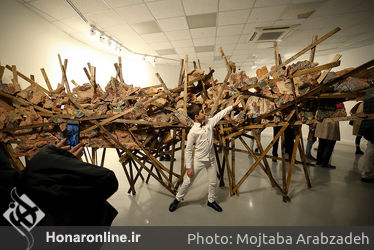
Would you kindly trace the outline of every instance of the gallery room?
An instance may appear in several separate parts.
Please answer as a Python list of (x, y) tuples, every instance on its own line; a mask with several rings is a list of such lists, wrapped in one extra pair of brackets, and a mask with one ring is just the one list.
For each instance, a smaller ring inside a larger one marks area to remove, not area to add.
[(44, 214), (32, 223), (49, 226), (91, 225), (136, 226), (373, 226), (374, 198), (374, 2), (369, 0), (52, 0), (0, 0), (0, 116), (1, 158), (0, 180), (2, 225), (10, 225), (14, 202), (29, 201)]

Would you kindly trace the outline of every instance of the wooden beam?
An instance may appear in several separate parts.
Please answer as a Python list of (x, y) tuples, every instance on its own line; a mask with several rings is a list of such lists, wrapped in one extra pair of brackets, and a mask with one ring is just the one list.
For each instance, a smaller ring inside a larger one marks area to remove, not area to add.
[(53, 90), (53, 89), (50, 82), (46, 72), (44, 68), (39, 69), (41, 70), (42, 74), (48, 88), (49, 92), (52, 92)]
[(5, 67), (4, 66), (0, 66), (0, 83), (2, 83), (3, 73), (4, 75)]
[(61, 70), (62, 74), (62, 76), (65, 86), (66, 90), (68, 94), (71, 94), (71, 92), (68, 81), (67, 79), (65, 70), (63, 65), (62, 62), (60, 54), (58, 54), (58, 57)]
[(232, 69), (228, 62), (226, 57), (223, 51), (222, 47), (220, 47), (219, 50), (220, 53), (226, 67), (227, 71), (227, 73), (223, 82), (226, 83), (228, 80), (232, 72)]
[[(329, 69), (324, 71), (317, 80), (318, 83), (322, 83), (322, 82), (330, 71), (331, 69), (331, 68)], [(342, 55), (338, 54), (336, 55), (335, 55), (331, 62), (332, 63), (339, 61), (339, 59), (340, 59)]]
[(278, 62), (280, 62), (279, 58), (279, 54), (278, 45), (276, 41), (274, 41), (273, 44), (274, 48), (275, 60), (275, 64), (277, 67), (280, 63)]
[(185, 77), (184, 82), (184, 109), (187, 113), (187, 92), (188, 76), (188, 55), (186, 55), (185, 58), (185, 69), (184, 67), (185, 71), (184, 72), (185, 74), (184, 79)]
[[(316, 48), (316, 46), (314, 46), (311, 50), (309, 61), (312, 62), (314, 61), (315, 54)], [(315, 43), (318, 39), (318, 35), (314, 35), (312, 39), (312, 44)]]
[(11, 66), (12, 70), (13, 76), (12, 80), (13, 84), (19, 85), (17, 72), (16, 65), (13, 65)]
[(319, 39), (315, 42), (308, 46), (303, 49), (290, 58), (285, 61), (281, 64), (276, 67), (272, 70), (258, 79), (259, 83), (260, 82), (270, 75), (277, 71), (278, 70), (282, 67), (288, 64), (296, 59), (312, 48), (319, 44), (336, 33), (337, 32), (341, 30), (339, 27), (337, 27), (326, 34)]
[[(24, 75), (18, 71), (17, 70), (17, 75), (31, 84), (36, 86), (42, 89), (44, 93), (50, 94), (48, 90), (47, 90), (41, 86), (39, 84), (28, 77)], [(12, 67), (8, 65), (6, 65), (6, 68), (11, 71), (12, 71)]]

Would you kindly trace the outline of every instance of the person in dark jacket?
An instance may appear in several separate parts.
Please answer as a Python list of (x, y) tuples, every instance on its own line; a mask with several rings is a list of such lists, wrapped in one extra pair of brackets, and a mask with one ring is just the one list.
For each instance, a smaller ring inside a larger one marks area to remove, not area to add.
[(10, 171), (9, 166), (0, 170), (0, 185), (4, 191), (5, 197), (9, 197), (10, 188), (16, 187), (19, 194), (26, 194), (44, 213), (46, 217), (37, 225), (78, 226), (110, 226), (118, 212), (106, 201), (118, 188), (118, 182), (113, 171), (108, 169), (84, 162), (80, 160), (84, 145), (80, 144), (69, 150), (69, 146), (63, 146), (65, 140), (56, 145), (48, 145), (43, 148), (28, 162), (24, 170), (19, 173), (12, 172), (12, 178), (7, 178), (7, 184), (4, 185), (3, 178), (3, 174)]
[[(374, 183), (374, 119), (369, 119), (367, 120), (363, 120), (359, 130), (359, 134), (363, 136), (367, 141), (367, 146), (364, 157), (364, 163), (360, 166), (361, 174), (361, 182), (367, 182)], [(365, 114), (374, 114), (374, 97), (364, 101), (363, 114), (356, 114), (365, 117)]]

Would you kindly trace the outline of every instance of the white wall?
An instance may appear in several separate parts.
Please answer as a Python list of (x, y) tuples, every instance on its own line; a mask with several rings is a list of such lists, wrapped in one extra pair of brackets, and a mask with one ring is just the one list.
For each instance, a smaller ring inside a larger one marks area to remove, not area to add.
[[(110, 77), (115, 75), (115, 69), (113, 64), (118, 61), (117, 55), (104, 52), (89, 46), (69, 36), (28, 8), (14, 0), (1, 0), (0, 3), (0, 61), (1, 65), (16, 65), (18, 70), (22, 73), (28, 76), (31, 74), (35, 75), (36, 81), (44, 87), (47, 88), (39, 68), (45, 68), (53, 88), (61, 81), (61, 72), (57, 54), (61, 54), (62, 60), (68, 59), (67, 76), (69, 81), (73, 79), (80, 84), (88, 82), (82, 67), (87, 67), (87, 61), (96, 67), (96, 78), (98, 83), (104, 87), (110, 79)], [(145, 62), (140, 56), (135, 59), (131, 57), (122, 58), (123, 64), (124, 78), (126, 83), (144, 87), (152, 85), (159, 84), (154, 72), (158, 71), (168, 86), (172, 86), (176, 85), (179, 71), (179, 66), (167, 65), (157, 65), (154, 68), (149, 62)], [(7, 69), (3, 79), (4, 83), (11, 82), (12, 74)], [(19, 78), (22, 88), (29, 86), (29, 83)], [(87, 32), (90, 30), (87, 24)], [(70, 84), (71, 88), (74, 86)]]

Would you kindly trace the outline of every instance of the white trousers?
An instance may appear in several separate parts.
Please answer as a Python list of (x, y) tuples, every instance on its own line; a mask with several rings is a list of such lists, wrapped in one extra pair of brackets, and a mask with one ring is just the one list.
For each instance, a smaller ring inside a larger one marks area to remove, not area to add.
[(363, 164), (362, 164), (360, 169), (361, 171), (361, 177), (364, 178), (374, 178), (374, 144), (369, 141), (367, 143), (367, 148), (364, 155), (364, 159)]
[(211, 202), (215, 201), (216, 196), (215, 195), (216, 191), (217, 179), (217, 166), (216, 162), (214, 158), (212, 160), (212, 157), (210, 161), (194, 161), (193, 167), (194, 171), (194, 174), (192, 178), (188, 177), (187, 173), (185, 174), (184, 179), (182, 184), (179, 188), (176, 198), (179, 201), (183, 200), (183, 199), (187, 192), (189, 188), (198, 174), (202, 169), (206, 169), (209, 183), (208, 184), (208, 201)]

